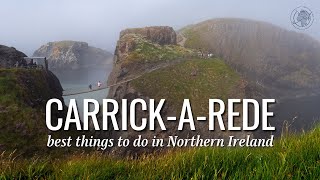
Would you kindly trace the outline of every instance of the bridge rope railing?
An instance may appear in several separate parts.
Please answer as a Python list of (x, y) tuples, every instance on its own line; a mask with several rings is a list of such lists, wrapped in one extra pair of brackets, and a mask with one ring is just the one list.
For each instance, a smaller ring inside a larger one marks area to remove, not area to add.
[[(75, 92), (67, 92), (67, 90), (75, 89), (77, 88), (72, 88), (64, 90), (63, 96), (69, 96), (81, 94), (88, 93), (96, 91), (98, 91), (110, 88), (111, 87), (120, 85), (131, 81), (137, 79), (146, 74), (159, 69), (162, 68), (169, 66), (171, 64), (168, 64), (168, 65), (156, 67), (150, 70), (136, 76), (135, 77), (124, 80), (121, 81), (111, 85), (102, 85), (101, 87), (97, 87), (92, 89), (89, 89), (89, 87), (81, 91), (82, 90)], [(107, 84), (107, 82), (104, 83)], [(76, 89), (79, 90), (79, 88)]]

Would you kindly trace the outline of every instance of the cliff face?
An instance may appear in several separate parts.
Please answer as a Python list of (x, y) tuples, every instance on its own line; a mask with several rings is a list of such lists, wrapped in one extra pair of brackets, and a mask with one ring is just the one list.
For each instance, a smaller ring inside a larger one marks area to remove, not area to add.
[(303, 89), (311, 89), (320, 87), (320, 43), (306, 35), (286, 30), (268, 23), (242, 19), (229, 19), (215, 19), (206, 21), (183, 28), (180, 32), (186, 39), (184, 45), (190, 48), (199, 49), (210, 52), (217, 56), (222, 58), (230, 65), (248, 79), (258, 86), (270, 88), (270, 91), (276, 92), (280, 95), (287, 95), (289, 91), (297, 91)]
[(14, 67), (17, 62), (21, 65), (26, 63), (24, 59), (23, 58), (27, 56), (23, 53), (19, 51), (12, 47), (8, 47), (3, 45), (0, 45), (0, 68), (3, 68)]
[(33, 56), (43, 56), (47, 57), (49, 65), (49, 69), (54, 70), (66, 70), (83, 68), (90, 67), (96, 67), (105, 66), (111, 62), (112, 56), (111, 54), (101, 49), (90, 46), (86, 42), (68, 41), (62, 41), (58, 42), (50, 42), (42, 46), (34, 52)]

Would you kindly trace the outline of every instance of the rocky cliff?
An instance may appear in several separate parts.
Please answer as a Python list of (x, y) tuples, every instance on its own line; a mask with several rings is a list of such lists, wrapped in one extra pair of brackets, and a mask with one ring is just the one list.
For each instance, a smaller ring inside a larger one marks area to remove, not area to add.
[[(154, 27), (138, 28), (128, 29), (121, 31), (119, 40), (118, 40), (115, 52), (114, 53), (114, 58), (113, 69), (109, 76), (108, 81), (109, 85), (118, 83), (123, 81), (127, 79), (133, 78), (154, 69), (160, 68), (175, 63), (179, 60), (190, 57), (193, 57), (195, 52), (193, 50), (184, 48), (180, 46), (176, 45), (176, 34), (172, 27), (163, 26), (156, 26)], [(109, 91), (109, 96), (114, 96), (116, 88), (112, 87)]]
[(26, 63), (24, 59), (26, 56), (25, 54), (19, 51), (12, 47), (8, 47), (3, 45), (0, 45), (0, 68), (3, 68), (14, 67), (17, 62), (20, 64), (18, 65), (22, 65)]
[[(59, 81), (54, 74), (49, 71), (30, 69), (22, 69), (1, 69), (0, 72), (0, 129), (1, 133), (0, 140), (0, 150), (11, 151), (16, 149), (18, 153), (25, 154), (36, 153), (34, 152), (40, 153), (48, 151), (46, 147), (46, 139), (49, 132), (45, 123), (45, 112), (46, 104), (49, 99), (56, 98), (60, 99), (63, 103), (62, 92), (62, 88)], [(65, 111), (58, 111), (54, 107), (52, 110), (52, 118), (53, 120), (59, 117), (65, 118)]]
[(67, 70), (84, 68), (91, 67), (98, 67), (105, 66), (110, 63), (113, 55), (101, 49), (90, 46), (86, 42), (68, 41), (60, 41), (58, 42), (50, 42), (46, 44), (41, 46), (39, 49), (34, 52), (33, 56), (47, 57), (49, 65), (49, 69), (54, 70)]
[(221, 18), (206, 21), (183, 28), (180, 32), (186, 39), (184, 43), (185, 47), (197, 49), (201, 51), (209, 52), (224, 59), (227, 63), (239, 72), (243, 76), (255, 85), (259, 87), (266, 88), (275, 95), (280, 96), (291, 95), (301, 91), (306, 92), (306, 90), (317, 89), (320, 87), (320, 43), (307, 35), (286, 30), (268, 23), (243, 19)]
[[(49, 132), (45, 123), (45, 110), (48, 99), (57, 98), (63, 102), (61, 85), (57, 77), (52, 72), (38, 69), (10, 68), (4, 68), (0, 70), (0, 129), (1, 133), (0, 138), (0, 151), (6, 151), (10, 152), (16, 150), (18, 154), (28, 155), (36, 153), (44, 153), (49, 150), (46, 146), (46, 139)], [(6, 53), (0, 53), (0, 59), (12, 60), (12, 63), (26, 56), (13, 48), (6, 48)], [(52, 119), (63, 118), (65, 117), (65, 111), (57, 111), (57, 108), (52, 108)]]
[[(206, 116), (208, 111), (208, 106), (207, 102), (209, 98), (216, 97), (224, 100), (231, 97), (236, 98), (241, 98), (245, 97), (246, 82), (234, 71), (222, 61), (218, 59), (199, 59), (194, 50), (182, 47), (176, 44), (176, 35), (172, 28), (164, 27), (146, 27), (126, 30), (122, 31), (115, 51), (114, 64), (113, 70), (108, 79), (109, 85), (113, 85), (109, 90), (108, 98), (116, 99), (119, 103), (121, 108), (121, 99), (128, 99), (129, 104), (134, 99), (141, 98), (147, 101), (151, 98), (157, 101), (163, 98), (167, 100), (162, 112), (162, 116), (167, 127), (167, 131), (161, 131), (158, 126), (155, 131), (149, 131), (137, 132), (132, 130), (113, 132), (104, 136), (111, 136), (116, 138), (121, 135), (124, 138), (134, 139), (140, 134), (145, 138), (151, 139), (154, 136), (166, 138), (170, 135), (178, 135), (182, 138), (186, 138), (198, 134), (204, 137), (223, 137), (226, 135), (220, 131), (209, 132), (206, 123), (200, 123), (196, 122), (197, 131), (191, 131), (187, 126), (185, 131), (177, 132), (177, 122), (167, 121), (165, 117), (172, 116), (179, 116), (183, 99), (188, 98), (191, 100), (193, 111), (195, 116), (199, 115)], [(153, 151), (152, 147), (146, 148), (138, 148), (129, 147), (116, 149), (116, 153), (124, 153), (137, 154), (148, 151)], [(136, 113), (137, 119), (144, 117), (148, 117), (148, 113), (137, 108)], [(119, 121), (124, 114), (118, 113)], [(146, 31), (148, 35), (145, 35)], [(241, 109), (241, 107), (236, 108)]]

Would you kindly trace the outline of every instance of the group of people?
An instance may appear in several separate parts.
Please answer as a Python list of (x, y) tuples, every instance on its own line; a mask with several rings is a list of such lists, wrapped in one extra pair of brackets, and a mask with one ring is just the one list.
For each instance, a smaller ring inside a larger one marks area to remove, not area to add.
[(16, 61), (15, 66), (16, 68), (20, 67), (29, 68), (37, 68), (38, 67), (37, 62), (34, 62), (32, 58), (29, 62), (22, 64), (18, 62), (20, 61)]
[(206, 59), (208, 58), (212, 58), (213, 57), (213, 53), (212, 53), (208, 51), (202, 51), (200, 48), (198, 52), (198, 57)]
[[(97, 88), (99, 88), (103, 85), (102, 84), (99, 80), (97, 83)], [(92, 90), (92, 86), (93, 85), (89, 84), (89, 89)]]

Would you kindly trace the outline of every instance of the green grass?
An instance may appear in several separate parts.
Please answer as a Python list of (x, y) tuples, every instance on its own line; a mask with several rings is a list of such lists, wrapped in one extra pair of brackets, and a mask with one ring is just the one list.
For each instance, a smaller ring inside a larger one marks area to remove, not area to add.
[[(25, 156), (42, 153), (46, 154), (50, 151), (46, 146), (48, 131), (45, 122), (45, 109), (47, 100), (58, 96), (59, 92), (56, 92), (51, 88), (52, 84), (49, 84), (50, 74), (42, 70), (32, 69), (26, 69), (20, 68), (18, 69), (0, 69), (0, 146), (0, 150), (12, 151), (16, 149), (18, 154), (22, 154)], [(57, 135), (61, 136), (60, 132), (53, 135)]]
[[(50, 149), (46, 147), (48, 133), (52, 134), (54, 138), (61, 138), (71, 136), (76, 136), (85, 132), (80, 132), (72, 130), (68, 131), (62, 131), (51, 133), (48, 130), (45, 123), (45, 110), (47, 101), (52, 98), (59, 98), (59, 93), (52, 89), (53, 83), (52, 81), (53, 75), (43, 70), (18, 68), (20, 69), (0, 69), (0, 148), (0, 153), (2, 150), (11, 151), (16, 150), (16, 153), (25, 157), (37, 154), (53, 154), (66, 153), (72, 150), (68, 149)], [(52, 116), (53, 122), (56, 118), (56, 116), (62, 117), (65, 115), (63, 111), (55, 112), (53, 107)]]
[(207, 50), (211, 49), (209, 43), (201, 38), (201, 36), (198, 31), (194, 30), (190, 28), (186, 28), (181, 30), (182, 34), (187, 38), (185, 42), (185, 47), (196, 49), (200, 49), (204, 51), (209, 51)]
[(74, 41), (70, 41), (66, 40), (68, 41), (58, 41), (53, 43), (58, 47), (62, 49), (66, 49), (70, 47), (76, 43), (78, 42)]
[[(39, 108), (40, 105), (35, 105), (34, 109), (28, 105), (34, 99), (41, 97), (49, 98), (50, 90), (47, 86), (45, 78), (41, 70), (13, 69), (0, 69), (0, 132), (0, 144), (7, 149), (12, 150), (18, 148), (19, 152), (32, 151), (38, 148), (37, 145), (40, 143), (45, 143), (46, 132), (44, 128), (45, 126), (44, 122), (45, 116), (43, 108)], [(30, 146), (31, 143), (35, 146)]]
[(316, 85), (316, 83), (314, 83), (314, 81), (320, 78), (320, 77), (310, 71), (311, 70), (305, 67), (301, 67), (301, 68), (286, 75), (278, 79), (283, 81), (289, 84), (294, 84), (294, 83), (298, 85), (299, 86), (308, 87), (312, 87)]
[(167, 60), (174, 60), (192, 56), (196, 55), (195, 54), (193, 50), (185, 48), (181, 46), (175, 45), (160, 45), (152, 42), (138, 35), (134, 34), (128, 34), (122, 38), (126, 41), (134, 41), (134, 49), (131, 50), (128, 55), (125, 59), (124, 64), (127, 65), (131, 63), (153, 63), (158, 61)]
[(195, 115), (207, 114), (208, 110), (207, 104), (208, 99), (215, 98), (226, 100), (232, 96), (232, 92), (236, 90), (238, 95), (245, 91), (238, 87), (241, 79), (238, 74), (234, 71), (221, 60), (217, 59), (194, 59), (192, 60), (187, 60), (181, 63), (154, 71), (132, 81), (133, 87), (139, 92), (149, 97), (151, 97), (157, 100), (166, 99), (169, 103), (174, 105), (176, 109), (180, 109), (183, 99), (189, 98), (192, 105), (193, 111)]
[(98, 153), (86, 154), (77, 154), (67, 157), (62, 156), (58, 159), (41, 158), (21, 159), (13, 159), (14, 155), (5, 153), (0, 156), (0, 179), (10, 179), (14, 178), (35, 179), (39, 178), (48, 179), (318, 179), (320, 176), (320, 128), (317, 128), (303, 135), (289, 135), (276, 141), (275, 146), (271, 148), (242, 148), (238, 147), (234, 148), (200, 148), (172, 150), (166, 153), (154, 155), (149, 155), (143, 156), (138, 159), (132, 159), (128, 158), (118, 159)]
[[(266, 23), (234, 18), (218, 18), (191, 25), (180, 30), (186, 39), (184, 46), (187, 48), (200, 49), (205, 52), (207, 51), (213, 53), (215, 57), (221, 57), (242, 75), (253, 82), (259, 81), (266, 87), (274, 89), (278, 87), (280, 92), (286, 95), (287, 91), (281, 88), (288, 88), (299, 91), (301, 89), (318, 88), (320, 82), (319, 65), (320, 54), (315, 46), (314, 40), (292, 32), (286, 32), (275, 26)], [(304, 45), (300, 47), (298, 42), (302, 41)], [(283, 42), (286, 42), (284, 46)]]

